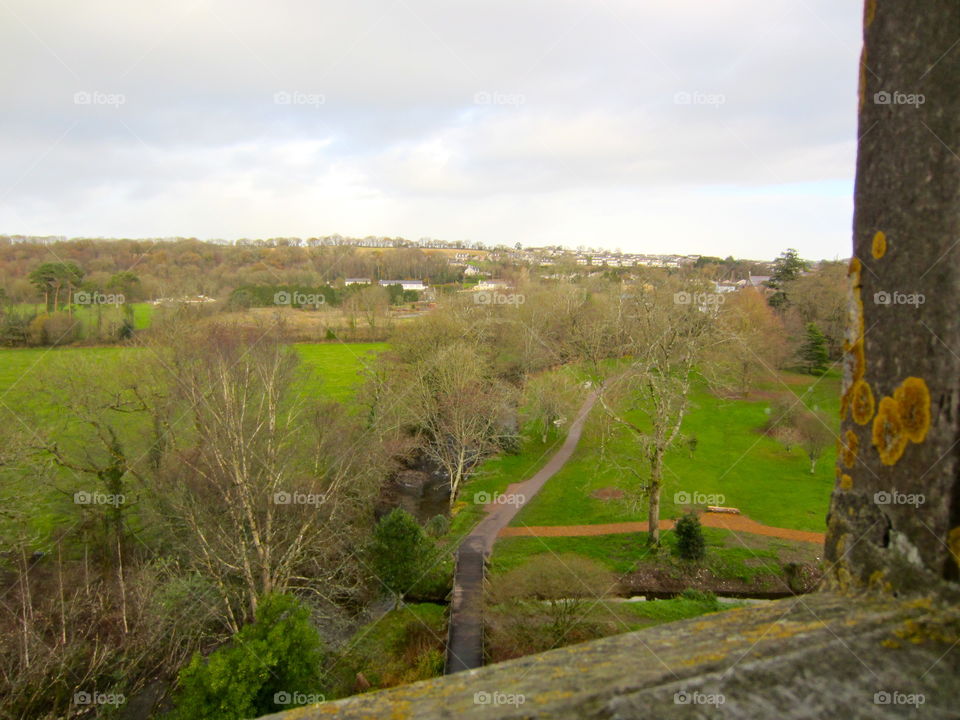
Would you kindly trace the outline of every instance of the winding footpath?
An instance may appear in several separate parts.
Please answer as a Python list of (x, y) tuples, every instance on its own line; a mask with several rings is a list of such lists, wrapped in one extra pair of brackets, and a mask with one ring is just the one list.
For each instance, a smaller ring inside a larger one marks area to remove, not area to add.
[(516, 503), (498, 503), (488, 506), (486, 515), (458, 547), (448, 629), (445, 675), (483, 665), (483, 622), (482, 618), (483, 582), (486, 560), (497, 538), (517, 513), (570, 458), (578, 443), (587, 417), (597, 399), (597, 390), (590, 393), (582, 405), (563, 445), (534, 476), (525, 481), (509, 485), (503, 495), (512, 495), (517, 499)]
[[(588, 415), (597, 399), (598, 392), (594, 389), (583, 403), (563, 445), (534, 476), (525, 481), (509, 485), (503, 494), (515, 497), (516, 503), (496, 503), (487, 506), (487, 513), (457, 549), (452, 598), (450, 606), (445, 667), (445, 674), (481, 667), (483, 663), (483, 585), (486, 561), (498, 537), (557, 537), (588, 536), (642, 532), (648, 529), (647, 522), (630, 522), (588, 525), (507, 527), (515, 515), (571, 457), (579, 441)], [(743, 515), (704, 513), (700, 516), (701, 525), (789, 540), (824, 544), (824, 534), (762, 525)], [(661, 519), (661, 531), (673, 528), (673, 520)]]

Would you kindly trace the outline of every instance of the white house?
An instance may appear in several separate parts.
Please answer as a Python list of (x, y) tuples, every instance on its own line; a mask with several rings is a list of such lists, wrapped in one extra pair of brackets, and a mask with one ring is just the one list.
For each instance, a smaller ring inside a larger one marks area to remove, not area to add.
[(421, 280), (381, 280), (379, 284), (384, 287), (395, 285), (399, 285), (406, 291), (415, 291), (422, 292), (428, 289), (426, 285)]
[(371, 284), (371, 278), (346, 278), (344, 282), (346, 286), (353, 285), (367, 285)]

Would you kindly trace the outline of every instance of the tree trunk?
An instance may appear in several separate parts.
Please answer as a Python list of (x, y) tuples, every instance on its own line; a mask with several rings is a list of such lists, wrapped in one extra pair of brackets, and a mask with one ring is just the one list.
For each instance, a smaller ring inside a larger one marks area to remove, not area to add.
[(648, 547), (660, 547), (659, 518), (662, 471), (665, 448), (656, 447), (651, 458), (651, 472), (649, 488), (648, 537)]
[[(850, 268), (853, 294), (845, 361), (842, 435), (856, 438), (854, 463), (845, 465), (841, 454), (828, 520), (826, 554), (834, 584), (841, 588), (868, 584), (878, 576), (892, 592), (932, 591), (937, 583), (947, 583), (955, 592), (960, 575), (960, 363), (960, 315), (956, 310), (960, 296), (960, 165), (956, 153), (960, 151), (960, 54), (955, 46), (960, 25), (960, 5), (954, 0), (931, 0), (921, 3), (870, 2), (866, 6), (860, 73), (859, 121), (854, 223), (854, 258)], [(873, 499), (880, 493), (924, 498), (919, 504), (896, 502), (880, 504)]]

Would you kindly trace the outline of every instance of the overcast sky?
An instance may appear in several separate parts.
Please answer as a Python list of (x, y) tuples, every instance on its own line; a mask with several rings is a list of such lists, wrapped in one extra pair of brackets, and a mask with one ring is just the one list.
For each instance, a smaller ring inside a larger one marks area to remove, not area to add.
[(771, 258), (790, 245), (813, 260), (850, 255), (861, 2), (850, 0), (353, 0), (347, 2), (212, 0), (148, 2), (0, 0), (0, 79), (3, 101), (0, 117), (0, 233), (138, 237), (189, 236), (212, 238), (341, 235), (382, 235), (507, 243), (603, 246), (631, 251)]

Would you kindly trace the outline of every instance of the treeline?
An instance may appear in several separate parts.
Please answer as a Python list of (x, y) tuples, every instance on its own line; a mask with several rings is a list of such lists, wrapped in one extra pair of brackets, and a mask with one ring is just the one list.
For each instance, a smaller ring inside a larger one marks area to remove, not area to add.
[(460, 280), (462, 269), (449, 264), (447, 255), (414, 248), (361, 248), (350, 245), (224, 245), (191, 239), (171, 240), (107, 240), (85, 239), (45, 243), (4, 241), (0, 238), (0, 289), (12, 303), (38, 302), (41, 298), (29, 275), (45, 263), (73, 264), (83, 269), (88, 283), (105, 288), (113, 275), (129, 271), (140, 279), (140, 286), (129, 301), (201, 294), (222, 299), (241, 286), (286, 284), (310, 286), (333, 285), (339, 278), (363, 277), (378, 281), (382, 279), (419, 279), (438, 284)]
[(227, 305), (228, 309), (244, 309), (255, 307), (288, 306), (296, 308), (305, 308), (323, 306), (340, 307), (353, 298), (358, 298), (364, 295), (381, 296), (391, 305), (399, 305), (416, 302), (420, 299), (420, 292), (405, 289), (399, 284), (383, 286), (375, 285), (355, 284), (341, 287), (297, 285), (261, 285), (243, 286), (234, 290), (230, 295)]

